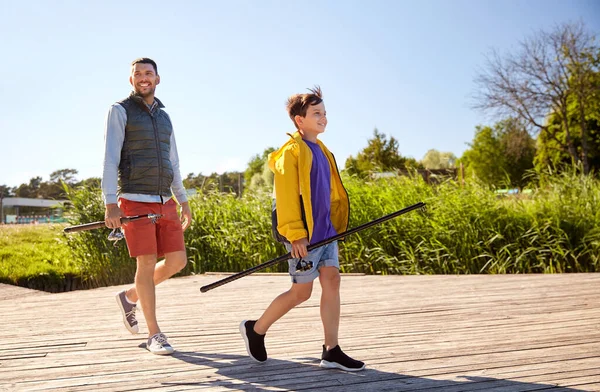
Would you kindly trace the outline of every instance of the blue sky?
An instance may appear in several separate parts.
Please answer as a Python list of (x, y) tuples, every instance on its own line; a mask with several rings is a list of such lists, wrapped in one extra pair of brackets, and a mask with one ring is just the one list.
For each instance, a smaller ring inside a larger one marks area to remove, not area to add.
[(472, 139), (476, 124), (491, 124), (495, 120), (471, 109), (477, 69), (484, 65), (484, 57), (493, 47), (502, 51), (515, 50), (519, 41), (539, 29), (549, 29), (557, 23), (582, 20), (594, 32), (600, 33), (600, 0), (500, 1), (282, 1), (147, 1), (143, 2), (31, 1), (0, 0), (0, 135), (1, 145), (0, 184), (16, 186), (38, 175), (47, 181), (51, 172), (68, 167), (79, 170), (79, 179), (102, 175), (104, 118), (111, 103), (128, 96), (130, 62), (136, 57), (150, 57), (157, 61), (161, 82), (156, 92), (173, 120), (183, 174), (244, 170), (250, 158), (268, 147), (281, 145), (294, 128), (285, 111), (285, 99), (318, 83), (323, 89), (329, 124), (322, 139), (335, 154), (339, 165), (365, 147), (375, 128), (398, 140), (400, 154), (421, 159), (430, 148), (453, 152), (459, 157)]

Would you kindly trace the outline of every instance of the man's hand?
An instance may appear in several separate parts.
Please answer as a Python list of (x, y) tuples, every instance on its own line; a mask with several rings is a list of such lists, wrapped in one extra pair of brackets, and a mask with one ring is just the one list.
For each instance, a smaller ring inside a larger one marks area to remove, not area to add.
[(188, 202), (184, 202), (182, 203), (181, 204), (181, 215), (180, 220), (181, 218), (182, 227), (184, 231), (191, 225), (192, 217), (191, 210)]
[(303, 258), (303, 257), (307, 256), (308, 252), (307, 251), (308, 242), (307, 238), (303, 238), (292, 242), (292, 247), (291, 254), (293, 258)]
[(120, 219), (123, 215), (121, 210), (117, 204), (107, 204), (105, 208), (105, 225), (109, 228), (115, 229), (113, 228), (121, 227), (121, 223)]

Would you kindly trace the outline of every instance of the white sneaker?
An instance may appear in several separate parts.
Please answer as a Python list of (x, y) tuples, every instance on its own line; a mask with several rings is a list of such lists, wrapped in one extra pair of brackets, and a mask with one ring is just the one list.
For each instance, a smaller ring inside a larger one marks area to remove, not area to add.
[(146, 347), (148, 351), (154, 354), (159, 355), (169, 355), (174, 352), (174, 348), (169, 344), (166, 336), (162, 333), (157, 333), (148, 339)]

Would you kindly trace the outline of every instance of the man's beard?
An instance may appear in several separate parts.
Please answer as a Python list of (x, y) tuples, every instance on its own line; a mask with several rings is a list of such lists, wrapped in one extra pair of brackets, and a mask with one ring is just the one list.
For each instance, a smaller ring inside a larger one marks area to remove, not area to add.
[(144, 98), (148, 97), (149, 96), (153, 96), (155, 91), (155, 88), (157, 87), (152, 87), (151, 89), (144, 93), (143, 93), (137, 88), (135, 88), (135, 93), (140, 96)]

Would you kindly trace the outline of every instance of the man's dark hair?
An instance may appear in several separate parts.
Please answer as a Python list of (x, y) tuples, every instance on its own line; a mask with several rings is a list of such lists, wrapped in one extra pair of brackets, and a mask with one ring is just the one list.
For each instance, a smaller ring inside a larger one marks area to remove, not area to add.
[(298, 115), (302, 117), (306, 117), (308, 107), (320, 104), (323, 101), (321, 88), (318, 86), (313, 87), (315, 88), (309, 89), (310, 93), (300, 94), (296, 94), (289, 97), (287, 101), (286, 108), (288, 113), (290, 117), (297, 129), (298, 129), (298, 125), (295, 120), (295, 116)]
[(143, 57), (142, 58), (138, 58), (134, 60), (131, 64), (132, 67), (136, 64), (140, 63), (145, 64), (150, 64), (152, 65), (154, 69), (156, 74), (158, 75), (157, 66), (155, 61), (149, 58)]

